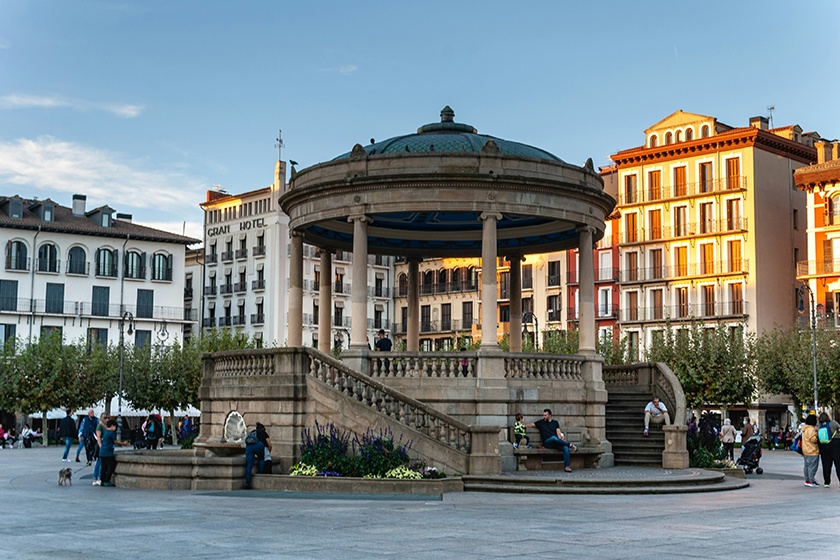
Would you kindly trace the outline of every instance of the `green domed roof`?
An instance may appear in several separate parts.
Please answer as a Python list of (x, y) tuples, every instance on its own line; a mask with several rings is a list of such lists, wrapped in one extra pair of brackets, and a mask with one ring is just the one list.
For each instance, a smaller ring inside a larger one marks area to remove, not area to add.
[[(380, 142), (374, 142), (363, 148), (368, 156), (385, 155), (404, 153), (430, 153), (434, 152), (451, 153), (478, 153), (488, 141), (493, 141), (503, 155), (507, 155), (534, 158), (563, 163), (561, 159), (547, 151), (529, 145), (480, 134), (470, 125), (454, 122), (454, 111), (448, 106), (441, 111), (441, 122), (424, 125), (418, 129), (417, 133), (394, 137)], [(351, 151), (339, 156), (334, 160), (349, 158)]]

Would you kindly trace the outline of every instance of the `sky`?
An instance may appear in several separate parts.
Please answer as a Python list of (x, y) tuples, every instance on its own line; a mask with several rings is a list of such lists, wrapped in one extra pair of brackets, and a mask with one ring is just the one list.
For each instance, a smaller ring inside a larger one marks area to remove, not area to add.
[(481, 133), (538, 146), (575, 165), (591, 157), (597, 166), (609, 165), (611, 153), (643, 144), (644, 130), (676, 110), (710, 115), (731, 126), (746, 126), (750, 117), (772, 113), (774, 126), (797, 124), (828, 139), (840, 138), (840, 64), (836, 42), (840, 32), (840, 1), (681, 1), (442, 1), (406, 2), (371, 0), (365, 2), (184, 0), (0, 0), (0, 195), (46, 198), (70, 207), (73, 194), (86, 194), (88, 209), (106, 204), (145, 225), (202, 238), (203, 215), (199, 205), (214, 184), (233, 194), (265, 187), (274, 181), (278, 131), (282, 129), (282, 160), (296, 160), (299, 170), (347, 152), (355, 145), (411, 133), (423, 124), (438, 122), (441, 108), (452, 106), (456, 121), (473, 125)]

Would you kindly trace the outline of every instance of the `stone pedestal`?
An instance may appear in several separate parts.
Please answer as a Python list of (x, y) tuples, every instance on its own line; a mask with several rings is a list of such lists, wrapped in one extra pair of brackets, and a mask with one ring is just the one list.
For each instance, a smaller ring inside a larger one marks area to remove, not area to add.
[(670, 469), (684, 469), (689, 467), (689, 455), (687, 449), (687, 427), (683, 425), (668, 425), (662, 427), (665, 437), (665, 449), (662, 455), (663, 468)]

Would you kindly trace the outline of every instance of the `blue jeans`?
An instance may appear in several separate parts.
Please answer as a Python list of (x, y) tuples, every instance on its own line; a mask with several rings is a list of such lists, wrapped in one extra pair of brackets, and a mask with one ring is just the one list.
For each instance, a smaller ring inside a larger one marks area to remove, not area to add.
[(245, 482), (246, 486), (250, 486), (252, 477), (252, 471), (254, 466), (255, 460), (258, 460), (258, 472), (262, 472), (264, 467), (265, 459), (265, 446), (263, 442), (256, 442), (258, 443), (246, 445), (246, 465)]
[(561, 439), (556, 436), (552, 436), (543, 442), (543, 447), (553, 449), (562, 450), (563, 454), (564, 467), (570, 467), (570, 449), (571, 443)]
[(101, 457), (96, 460), (93, 471), (93, 476), (94, 480), (99, 480), (102, 478), (101, 477), (102, 462)]
[(64, 451), (62, 459), (65, 460), (67, 459), (72, 446), (72, 437), (64, 437), (65, 448)]

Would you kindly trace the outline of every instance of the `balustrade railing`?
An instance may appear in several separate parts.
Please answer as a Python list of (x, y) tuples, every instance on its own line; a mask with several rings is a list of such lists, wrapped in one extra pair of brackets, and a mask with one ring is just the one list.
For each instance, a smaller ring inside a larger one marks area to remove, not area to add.
[(368, 371), (371, 377), (391, 377), (395, 378), (408, 377), (442, 377), (446, 378), (467, 377), (476, 378), (477, 352), (464, 351), (466, 352), (400, 352), (384, 353), (369, 357)]
[(505, 377), (510, 378), (582, 381), (581, 369), (585, 360), (582, 356), (536, 353), (521, 353), (507, 355), (504, 360)]

